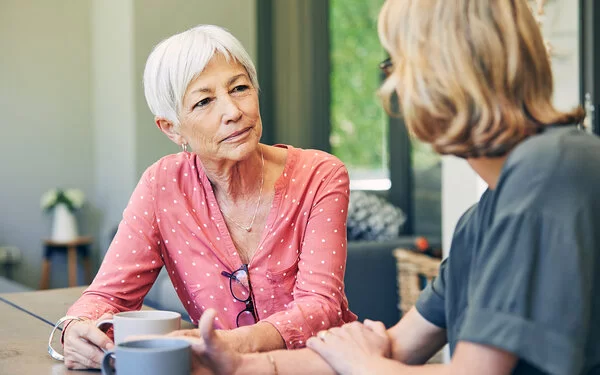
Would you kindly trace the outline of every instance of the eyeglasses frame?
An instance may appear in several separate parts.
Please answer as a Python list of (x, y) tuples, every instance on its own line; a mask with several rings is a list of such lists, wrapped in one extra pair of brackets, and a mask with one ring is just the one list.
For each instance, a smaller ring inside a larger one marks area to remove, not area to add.
[[(256, 313), (252, 296), (253, 296), (252, 286), (251, 285), (248, 268), (248, 264), (242, 264), (239, 268), (231, 273), (224, 271), (221, 272), (221, 276), (222, 275), (229, 278), (230, 292), (234, 299), (241, 302), (245, 302), (246, 308), (239, 312), (236, 318), (236, 323), (237, 327), (240, 327), (239, 322), (240, 317), (243, 313), (247, 311), (251, 313), (255, 323), (259, 321), (258, 316)], [(233, 291), (233, 281), (239, 282), (234, 274), (239, 273), (237, 272), (242, 271), (246, 272), (248, 279), (248, 288), (249, 294), (247, 299), (241, 299), (236, 296)]]

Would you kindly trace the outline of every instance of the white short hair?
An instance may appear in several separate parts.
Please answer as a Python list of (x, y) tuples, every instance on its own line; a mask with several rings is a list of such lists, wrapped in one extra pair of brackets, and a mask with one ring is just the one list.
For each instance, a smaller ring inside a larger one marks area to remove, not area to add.
[(246, 70), (253, 86), (258, 90), (259, 86), (255, 67), (250, 57), (240, 42), (233, 35), (223, 28), (212, 25), (201, 25), (170, 37), (157, 44), (149, 56), (145, 68), (143, 81), (146, 100), (151, 111), (155, 116), (164, 118), (172, 122), (175, 126), (179, 125), (178, 113), (181, 109), (183, 97), (190, 82), (201, 73), (212, 58), (217, 53), (222, 54), (228, 62), (232, 58), (241, 64)]

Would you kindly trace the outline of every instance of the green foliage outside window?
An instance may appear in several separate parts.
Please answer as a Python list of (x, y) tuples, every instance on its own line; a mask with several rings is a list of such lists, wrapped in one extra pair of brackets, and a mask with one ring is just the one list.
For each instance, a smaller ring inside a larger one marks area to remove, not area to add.
[(387, 170), (388, 161), (387, 150), (387, 117), (376, 94), (381, 82), (381, 78), (378, 63), (386, 57), (377, 37), (377, 17), (384, 0), (330, 0), (331, 75), (331, 83), (332, 103), (331, 107), (332, 129), (330, 137), (332, 152), (347, 164), (350, 170)]
[[(380, 179), (389, 177), (389, 164), (396, 161), (389, 160), (388, 149), (395, 144), (388, 145), (388, 118), (377, 95), (382, 79), (378, 64), (388, 56), (379, 43), (377, 32), (377, 17), (384, 0), (329, 0), (330, 12), (329, 11), (331, 74), (330, 78), (331, 90), (331, 129), (330, 140), (332, 152), (344, 162), (349, 169), (351, 179), (355, 180), (376, 178)], [(416, 139), (411, 139), (413, 202), (413, 232), (422, 235), (441, 236), (441, 159), (428, 144), (421, 143)]]
[[(330, 0), (331, 73), (331, 85), (332, 101), (331, 110), (332, 126), (330, 141), (333, 153), (346, 163), (351, 170), (388, 170), (388, 120), (377, 94), (382, 78), (377, 65), (387, 56), (380, 44), (377, 33), (377, 17), (384, 0)], [(414, 139), (412, 143), (413, 166), (415, 170), (427, 169), (439, 163), (439, 156), (432, 151), (431, 147)]]

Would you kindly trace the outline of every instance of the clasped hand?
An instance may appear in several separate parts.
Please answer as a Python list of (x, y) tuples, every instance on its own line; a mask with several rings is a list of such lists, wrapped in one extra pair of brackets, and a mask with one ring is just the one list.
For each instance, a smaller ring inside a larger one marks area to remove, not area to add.
[(388, 358), (391, 356), (391, 340), (383, 323), (369, 320), (365, 320), (364, 323), (354, 322), (346, 324), (340, 327), (332, 328), (326, 331), (321, 331), (315, 336), (310, 338), (307, 342), (307, 347), (319, 354), (338, 374), (369, 373), (368, 368), (368, 364), (372, 361), (383, 357)]

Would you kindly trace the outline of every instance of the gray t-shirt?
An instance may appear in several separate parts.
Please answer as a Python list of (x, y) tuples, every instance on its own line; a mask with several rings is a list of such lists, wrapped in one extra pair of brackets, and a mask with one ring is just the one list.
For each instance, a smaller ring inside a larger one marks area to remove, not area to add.
[(503, 349), (520, 357), (514, 374), (536, 374), (585, 375), (600, 374), (600, 139), (570, 126), (551, 128), (522, 142), (510, 154), (504, 166), (496, 189), (486, 191), (479, 202), (464, 214), (457, 225), (453, 238), (449, 258), (442, 263), (438, 277), (425, 288), (416, 305), (417, 311), (430, 322), (447, 330), (448, 340), (452, 353), (459, 341), (467, 341)]

